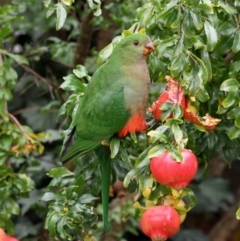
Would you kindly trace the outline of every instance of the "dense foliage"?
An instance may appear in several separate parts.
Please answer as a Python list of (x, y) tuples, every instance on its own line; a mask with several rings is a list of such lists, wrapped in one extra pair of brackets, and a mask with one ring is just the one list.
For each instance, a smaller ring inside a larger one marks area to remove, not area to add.
[[(192, 150), (198, 158), (199, 171), (193, 184), (179, 192), (177, 199), (185, 198), (187, 205), (179, 211), (186, 214), (198, 202), (192, 212), (207, 212), (219, 210), (225, 201), (233, 203), (233, 194), (229, 188), (229, 183), (226, 179), (209, 177), (203, 180), (203, 174), (207, 175), (211, 159), (220, 154), (230, 166), (232, 161), (240, 156), (240, 26), (240, 1), (181, 0), (167, 1), (138, 1), (134, 3), (130, 1), (88, 1), (84, 3), (62, 0), (56, 3), (50, 0), (39, 2), (27, 0), (20, 4), (15, 0), (0, 3), (0, 140), (0, 208), (0, 226), (10, 234), (14, 234), (14, 223), (16, 236), (22, 240), (43, 240), (47, 240), (45, 236), (39, 235), (44, 226), (49, 232), (46, 236), (57, 237), (61, 240), (83, 239), (87, 241), (94, 237), (99, 241), (102, 231), (99, 178), (100, 168), (95, 153), (90, 153), (73, 161), (74, 165), (62, 167), (59, 158), (63, 137), (67, 135), (69, 126), (93, 72), (109, 57), (116, 43), (126, 36), (135, 32), (146, 32), (154, 42), (156, 52), (147, 58), (152, 82), (148, 105), (150, 107), (166, 88), (166, 76), (171, 76), (178, 84), (187, 103), (185, 109), (181, 107), (177, 96), (174, 102), (161, 105), (162, 114), (160, 120), (152, 122), (147, 132), (128, 136), (122, 139), (114, 137), (109, 141), (113, 166), (112, 181), (121, 180), (129, 194), (137, 192), (143, 195), (133, 205), (133, 198), (127, 199), (123, 209), (114, 203), (111, 207), (110, 221), (119, 224), (128, 217), (129, 224), (119, 231), (119, 241), (125, 230), (137, 234), (139, 216), (148, 207), (154, 205), (172, 193), (171, 189), (161, 185), (152, 178), (149, 169), (150, 159), (168, 150), (174, 159), (181, 160), (181, 149), (186, 148)], [(206, 124), (194, 124), (185, 117), (185, 111), (189, 111), (201, 121), (209, 121), (212, 128), (206, 128)], [(153, 119), (152, 109), (148, 108), (147, 119), (150, 123)], [(181, 233), (173, 240), (181, 240)], [(143, 194), (145, 190), (150, 190), (147, 196)], [(201, 241), (206, 237), (200, 232)]]

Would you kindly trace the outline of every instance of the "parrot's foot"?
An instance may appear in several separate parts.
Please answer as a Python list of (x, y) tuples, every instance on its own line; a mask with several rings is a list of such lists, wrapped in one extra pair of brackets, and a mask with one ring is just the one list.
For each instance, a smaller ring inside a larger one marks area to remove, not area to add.
[(108, 145), (109, 145), (108, 140), (104, 140), (100, 142), (102, 143), (101, 144), (105, 146)]

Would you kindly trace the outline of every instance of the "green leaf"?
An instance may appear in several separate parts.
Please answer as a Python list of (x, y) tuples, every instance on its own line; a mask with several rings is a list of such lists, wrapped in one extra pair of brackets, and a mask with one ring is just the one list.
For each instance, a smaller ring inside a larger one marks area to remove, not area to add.
[(227, 115), (227, 119), (235, 119), (235, 118), (240, 116), (240, 107), (238, 106), (236, 107), (235, 107), (229, 111)]
[[(175, 10), (177, 9), (173, 8), (172, 7), (173, 11), (172, 11), (164, 18), (165, 22), (165, 25), (169, 27), (174, 26), (175, 26), (176, 20), (177, 22), (179, 15), (178, 17), (178, 12), (180, 12)], [(178, 23), (179, 25), (179, 22)]]
[(240, 30), (238, 30), (235, 34), (233, 43), (232, 50), (235, 54), (236, 53), (240, 51)]
[(111, 154), (111, 158), (113, 158), (118, 154), (120, 146), (120, 139), (118, 138), (113, 137), (111, 140), (110, 145)]
[(176, 119), (182, 118), (183, 114), (183, 111), (182, 106), (178, 105), (180, 104), (177, 104), (173, 105), (173, 118)]
[(186, 61), (187, 57), (185, 54), (181, 54), (177, 56), (172, 60), (171, 65), (168, 69), (171, 71), (171, 76), (173, 77), (178, 76), (180, 72), (184, 69), (186, 65)]
[(210, 98), (208, 93), (205, 88), (200, 90), (199, 91), (197, 94), (197, 99), (201, 101), (201, 102), (205, 102)]
[(0, 53), (4, 54), (8, 56), (18, 63), (19, 64), (24, 64), (28, 65), (29, 64), (27, 59), (23, 56), (15, 54), (12, 54), (5, 50), (1, 49), (0, 48)]
[(168, 17), (172, 15), (172, 14), (175, 10), (175, 8), (176, 7), (172, 6), (168, 8), (167, 5), (164, 10), (160, 12), (160, 14), (155, 18), (158, 20), (163, 20), (165, 22), (168, 18)]
[(52, 168), (48, 174), (48, 176), (53, 177), (51, 178), (65, 177), (69, 176), (73, 176), (73, 173), (69, 171), (66, 167), (59, 167), (55, 168)]
[(51, 1), (52, 0), (44, 0), (44, 6), (47, 7), (50, 5)]
[(222, 103), (221, 103), (224, 108), (227, 108), (231, 106), (235, 103), (236, 99), (236, 93), (234, 92), (229, 92), (226, 97), (223, 101)]
[(228, 14), (232, 15), (236, 13), (236, 9), (231, 6), (230, 5), (225, 3), (221, 1), (218, 1), (218, 6), (225, 10)]
[(198, 72), (198, 68), (195, 66), (193, 66), (193, 67), (190, 74), (191, 74), (190, 87), (189, 85), (190, 96), (195, 96), (196, 94), (200, 89), (202, 85), (201, 80), (199, 77)]
[(205, 14), (213, 14), (214, 12), (213, 10), (211, 1), (206, 0), (202, 2), (206, 2), (204, 4), (200, 4), (198, 7), (198, 9), (203, 10), (201, 11)]
[(182, 162), (183, 157), (182, 156), (181, 152), (177, 149), (175, 148), (173, 148), (169, 150), (169, 152), (171, 155), (171, 156), (173, 159), (174, 160), (178, 162)]
[(207, 70), (208, 75), (206, 76), (208, 76), (207, 81), (210, 81), (212, 78), (212, 65), (210, 59), (209, 53), (204, 49), (202, 49), (201, 52), (201, 59), (205, 66)]
[(108, 45), (99, 52), (97, 60), (97, 65), (99, 66), (103, 64), (110, 56), (112, 53), (113, 49), (113, 45), (112, 43)]
[(240, 84), (239, 83), (235, 78), (230, 78), (232, 79), (228, 79), (223, 82), (220, 87), (221, 92), (222, 91), (231, 92), (236, 92), (236, 91), (239, 87)]
[(12, 199), (13, 198), (8, 197), (8, 198), (4, 200), (1, 204), (1, 209), (6, 211), (7, 212), (15, 215), (19, 215), (20, 211), (20, 208), (17, 202)]
[(174, 135), (174, 138), (177, 144), (179, 145), (181, 142), (183, 137), (183, 133), (179, 126), (179, 125), (174, 122), (173, 123), (171, 127), (172, 131)]
[(234, 34), (230, 35), (229, 35), (222, 37), (215, 47), (216, 51), (217, 51), (221, 54), (225, 54), (229, 52), (231, 50), (233, 43), (234, 38)]
[(91, 203), (99, 198), (97, 197), (96, 197), (91, 194), (85, 194), (81, 196), (78, 200), (79, 203), (83, 204), (87, 204)]
[(1, 26), (0, 37), (0, 39), (4, 39), (5, 38), (10, 34), (12, 30), (10, 24), (3, 24), (5, 25)]
[(160, 156), (166, 149), (166, 145), (160, 144), (162, 145), (157, 145), (150, 149), (148, 153), (148, 158), (154, 158), (152, 157)]
[(52, 192), (48, 192), (44, 193), (44, 194), (41, 199), (42, 200), (48, 202), (46, 201), (56, 200), (58, 196), (54, 193)]
[(181, 37), (180, 37), (178, 42), (175, 48), (173, 53), (173, 57), (175, 57), (179, 55), (183, 52), (183, 46), (184, 48), (183, 43), (184, 39), (184, 35), (182, 33)]
[(88, 78), (88, 75), (86, 67), (82, 65), (77, 65), (73, 71), (74, 75), (75, 75), (80, 79), (87, 76)]
[(185, 38), (190, 39), (192, 43), (196, 43), (197, 42), (197, 38), (190, 29), (187, 23), (185, 22), (187, 21), (183, 22), (183, 30), (185, 37)]
[(238, 116), (237, 116), (234, 122), (236, 127), (239, 128), (240, 128), (240, 115)]
[[(194, 69), (192, 69), (191, 73), (193, 77), (193, 74), (197, 74), (200, 80), (199, 87), (201, 87), (201, 86), (206, 84), (209, 78), (207, 69), (203, 61), (194, 54), (190, 52), (189, 53), (190, 55), (194, 60), (195, 61), (191, 63), (194, 63)], [(197, 86), (197, 82), (196, 84), (193, 85)]]
[(188, 205), (188, 211), (194, 207), (196, 205), (197, 201), (196, 197), (195, 196), (193, 191), (189, 188), (184, 188), (183, 190), (182, 188), (182, 193), (186, 193), (187, 195), (187, 197), (189, 200), (187, 207)]
[[(190, 10), (190, 14), (193, 24), (197, 30), (201, 30), (203, 28), (203, 24), (202, 21), (201, 16), (200, 14)], [(200, 2), (198, 1), (197, 1), (198, 3)]]
[(57, 9), (57, 4), (55, 4), (51, 6), (48, 10), (46, 14), (46, 18), (49, 18)]
[(62, 78), (65, 80), (60, 86), (60, 88), (61, 88), (66, 91), (73, 91), (79, 93), (84, 92), (86, 88), (84, 85), (75, 75), (71, 74), (65, 77)]
[(228, 108), (224, 108), (224, 107), (220, 105), (219, 104), (218, 109), (216, 113), (218, 114), (222, 114), (227, 112), (228, 110)]
[(236, 30), (236, 26), (231, 23), (227, 21), (225, 23), (224, 21), (222, 25), (220, 25), (220, 28), (219, 26), (218, 31), (221, 35), (228, 36), (233, 34)]
[(141, 175), (139, 174), (143, 171), (142, 170), (141, 168), (135, 168), (137, 169), (133, 169), (129, 172), (128, 173), (125, 178), (123, 183), (125, 188), (127, 188), (131, 180), (135, 178), (136, 176)]
[(47, 217), (45, 221), (45, 223), (44, 227), (50, 231), (50, 233), (51, 233), (55, 234), (56, 232), (56, 223), (60, 220), (62, 216), (60, 212), (56, 211), (52, 212), (47, 216)]
[(210, 23), (206, 20), (205, 19), (204, 25), (204, 29), (206, 34), (207, 40), (207, 49), (208, 51), (212, 51), (216, 45), (218, 40), (217, 33), (217, 32)]
[(56, 229), (62, 239), (67, 240), (69, 240), (67, 239), (71, 236), (65, 231), (64, 226), (65, 226), (67, 222), (67, 218), (66, 216), (62, 216), (59, 220), (56, 225)]
[(239, 128), (235, 126), (234, 126), (228, 130), (227, 133), (230, 139), (233, 140), (234, 139), (239, 138), (240, 134), (240, 128)]
[(157, 46), (157, 53), (159, 57), (162, 57), (166, 51), (168, 47), (170, 47), (174, 45), (175, 41), (177, 38), (177, 36), (173, 36), (173, 37), (166, 39), (162, 41), (160, 41), (160, 42)]
[(66, 19), (67, 14), (65, 9), (62, 3), (58, 3), (57, 6), (57, 10), (56, 8), (57, 14), (57, 16), (56, 29), (57, 30), (61, 29)]
[(239, 221), (240, 219), (240, 208), (239, 208), (236, 213), (236, 217)]
[(230, 65), (229, 76), (229, 77), (233, 77), (233, 78), (238, 75), (238, 74), (240, 71), (240, 60), (236, 61), (232, 61)]

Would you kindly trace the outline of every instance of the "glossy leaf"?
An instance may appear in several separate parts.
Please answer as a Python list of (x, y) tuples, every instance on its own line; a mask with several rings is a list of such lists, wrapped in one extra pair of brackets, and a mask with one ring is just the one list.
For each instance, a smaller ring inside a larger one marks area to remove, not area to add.
[(230, 92), (234, 92), (239, 88), (240, 84), (235, 78), (231, 78), (231, 79), (226, 80), (221, 84), (220, 89), (222, 91)]
[(227, 108), (233, 105), (234, 105), (234, 104), (236, 101), (236, 96), (235, 92), (229, 92), (226, 97), (223, 101), (222, 103), (221, 103), (224, 108)]
[(238, 106), (236, 107), (235, 107), (228, 112), (227, 114), (227, 118), (229, 119), (233, 119), (240, 116), (240, 107)]
[(212, 51), (215, 46), (216, 46), (218, 39), (217, 32), (215, 28), (211, 25), (211, 23), (206, 20), (204, 23), (204, 27), (207, 39), (207, 49), (208, 51)]

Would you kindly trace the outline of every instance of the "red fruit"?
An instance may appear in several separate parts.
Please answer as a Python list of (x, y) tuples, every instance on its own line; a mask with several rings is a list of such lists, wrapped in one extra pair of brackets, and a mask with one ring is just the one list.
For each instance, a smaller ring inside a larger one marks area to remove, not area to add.
[(8, 241), (7, 236), (3, 229), (0, 228), (0, 241)]
[(168, 151), (163, 152), (160, 156), (154, 157), (151, 160), (150, 165), (150, 169), (153, 176), (160, 184), (176, 189), (181, 189), (187, 186), (189, 182), (193, 179), (197, 171), (198, 163), (197, 164), (197, 159), (193, 152), (190, 150), (184, 149), (181, 151), (182, 157), (183, 157), (182, 162), (178, 162), (172, 159), (171, 155)]
[[(167, 85), (167, 90), (162, 93), (158, 98), (158, 100), (153, 103), (152, 107), (153, 111), (153, 115), (155, 119), (160, 120), (161, 118), (162, 112), (160, 109), (163, 103), (167, 102), (175, 104), (180, 105), (183, 111), (186, 109), (186, 102), (183, 90), (177, 81), (174, 81), (171, 77), (167, 76), (166, 75)], [(172, 112), (169, 116), (169, 118), (172, 118)]]
[(7, 236), (7, 240), (5, 241), (20, 241), (16, 238), (11, 236)]
[(171, 207), (166, 205), (161, 205), (163, 206), (153, 206), (151, 207), (145, 212), (143, 214), (140, 221), (140, 226), (143, 233), (152, 239), (152, 241), (163, 241), (172, 236), (178, 232), (180, 228), (180, 219), (179, 215), (176, 210)]

